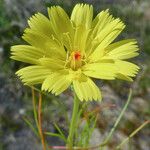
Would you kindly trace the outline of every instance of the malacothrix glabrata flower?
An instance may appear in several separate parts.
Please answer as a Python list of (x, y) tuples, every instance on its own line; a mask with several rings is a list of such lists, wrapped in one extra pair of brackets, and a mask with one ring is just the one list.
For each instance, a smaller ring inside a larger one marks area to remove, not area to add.
[(42, 84), (42, 90), (50, 92), (58, 95), (67, 89), (71, 84), (75, 92), (80, 100), (101, 100), (102, 98), (100, 91), (91, 78), (108, 80), (121, 79), (131, 81), (133, 76), (134, 78), (140, 67), (125, 60), (137, 56), (139, 48), (135, 39), (122, 40), (118, 42), (113, 42), (125, 27), (124, 23), (118, 18), (114, 18), (107, 10), (101, 11), (93, 20), (93, 6), (86, 4), (77, 4), (74, 8), (70, 18), (67, 14), (61, 7), (55, 6), (48, 8), (48, 12), (49, 18), (40, 13), (33, 15), (28, 21), (29, 27), (24, 31), (23, 38), (28, 44), (26, 45), (18, 45), (12, 46), (11, 51), (12, 55), (11, 58), (20, 61), (24, 62), (31, 65), (21, 69), (16, 73), (26, 85)]

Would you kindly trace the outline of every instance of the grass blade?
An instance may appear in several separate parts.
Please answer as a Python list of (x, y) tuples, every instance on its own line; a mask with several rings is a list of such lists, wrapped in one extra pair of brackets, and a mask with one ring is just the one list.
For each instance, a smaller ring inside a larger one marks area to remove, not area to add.
[(44, 132), (45, 136), (46, 135), (57, 137), (61, 138), (62, 140), (66, 142), (66, 139), (61, 135), (56, 133), (48, 132)]
[(122, 146), (123, 145), (136, 134), (149, 123), (150, 123), (150, 120), (146, 121), (140, 126), (135, 130), (124, 140), (116, 147), (116, 150), (120, 149)]
[(27, 118), (23, 117), (23, 119), (25, 122), (31, 129), (35, 134), (36, 135), (39, 137), (39, 136), (38, 132), (32, 124)]
[(55, 128), (57, 129), (60, 134), (65, 140), (66, 142), (67, 140), (64, 134), (61, 129), (60, 129), (56, 123), (54, 123)]
[(115, 123), (113, 127), (106, 138), (102, 144), (100, 144), (100, 147), (102, 147), (106, 145), (110, 140), (113, 134), (121, 119), (124, 114), (124, 113), (128, 106), (131, 99), (132, 93), (132, 91), (131, 88), (129, 94), (128, 99), (120, 114)]
[(33, 86), (31, 89), (32, 89), (32, 100), (33, 108), (34, 118), (37, 128), (39, 128), (38, 119), (38, 117), (36, 107), (35, 94)]

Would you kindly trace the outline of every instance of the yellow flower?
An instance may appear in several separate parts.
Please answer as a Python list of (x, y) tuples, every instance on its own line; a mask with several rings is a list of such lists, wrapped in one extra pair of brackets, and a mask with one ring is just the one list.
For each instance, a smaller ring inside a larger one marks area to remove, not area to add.
[(20, 61), (27, 63), (31, 65), (20, 70), (16, 73), (22, 80), (25, 84), (29, 85), (42, 84), (42, 90), (50, 92), (57, 95), (63, 92), (71, 85), (72, 85), (77, 95), (80, 100), (101, 100), (101, 94), (99, 89), (92, 80), (91, 78), (111, 80), (120, 79), (132, 81), (132, 77), (134, 77), (137, 73), (140, 67), (125, 60), (138, 55), (138, 48), (136, 40), (132, 39), (124, 40), (118, 42), (112, 43), (115, 39), (125, 27), (124, 23), (118, 18), (117, 19), (110, 15), (108, 10), (101, 11), (93, 20), (93, 8), (91, 5), (83, 4), (77, 4), (73, 9), (70, 19), (62, 8), (58, 6), (54, 6), (48, 9), (49, 19), (40, 13), (34, 15), (28, 20), (29, 27), (24, 31), (23, 38), (29, 45), (20, 45), (12, 46), (11, 50), (12, 54), (11, 58)]

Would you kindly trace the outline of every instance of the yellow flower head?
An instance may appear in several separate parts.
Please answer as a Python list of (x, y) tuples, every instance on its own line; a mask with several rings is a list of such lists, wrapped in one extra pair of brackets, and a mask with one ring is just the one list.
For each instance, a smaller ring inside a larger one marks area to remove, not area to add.
[(72, 85), (78, 97), (81, 101), (86, 100), (101, 100), (101, 94), (99, 89), (92, 80), (91, 78), (111, 80), (116, 79), (120, 79), (132, 81), (132, 77), (136, 75), (139, 69), (140, 68), (136, 65), (125, 60), (138, 55), (138, 48), (136, 40), (132, 39), (124, 40), (118, 42), (112, 43), (115, 39), (125, 27), (124, 23), (118, 18), (117, 19), (110, 15), (108, 10), (101, 11), (93, 20), (93, 8), (91, 5), (83, 4), (77, 4), (74, 8), (70, 18), (60, 6), (54, 6), (48, 9), (49, 19), (40, 13), (33, 15), (28, 21), (29, 27), (24, 31), (23, 38), (29, 45), (20, 45), (12, 46), (11, 50), (12, 54), (11, 58), (20, 61), (27, 63), (31, 65), (20, 70), (16, 73), (22, 80), (25, 84), (29, 85), (42, 84), (42, 90), (50, 92), (57, 95), (63, 92), (71, 85)]

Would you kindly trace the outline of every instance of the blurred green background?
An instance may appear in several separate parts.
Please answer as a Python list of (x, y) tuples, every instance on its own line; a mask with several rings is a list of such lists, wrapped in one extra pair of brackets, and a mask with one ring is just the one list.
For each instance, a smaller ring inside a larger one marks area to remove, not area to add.
[[(88, 104), (89, 111), (100, 107), (99, 114), (99, 118), (91, 140), (91, 146), (100, 143), (110, 130), (120, 111), (127, 99), (129, 88), (133, 87), (133, 98), (110, 143), (107, 148), (109, 150), (113, 150), (113, 147), (126, 137), (136, 128), (145, 121), (150, 118), (150, 0), (32, 0), (28, 1), (24, 0), (0, 0), (0, 150), (40, 150), (41, 148), (40, 141), (34, 134), (23, 120), (23, 117), (28, 118), (34, 125), (31, 96), (31, 90), (29, 87), (23, 86), (19, 79), (15, 76), (15, 71), (22, 67), (25, 64), (10, 60), (10, 46), (23, 43), (21, 36), (25, 27), (27, 26), (27, 19), (36, 12), (40, 12), (47, 15), (47, 11), (46, 7), (54, 5), (61, 5), (70, 15), (72, 9), (76, 3), (88, 3), (94, 5), (94, 16), (101, 10), (109, 8), (111, 13), (116, 17), (118, 17), (125, 22), (126, 28), (118, 39), (131, 38), (137, 39), (140, 47), (140, 54), (137, 58), (133, 59), (140, 67), (141, 69), (138, 75), (133, 83), (127, 83), (123, 81), (102, 81), (98, 82), (99, 87), (101, 87), (103, 95), (103, 103), (93, 102)], [(43, 97), (43, 129), (56, 133), (57, 131), (53, 124), (55, 121), (66, 134), (68, 129), (66, 117), (70, 118), (72, 103), (72, 98), (70, 92), (68, 91), (57, 97), (50, 94)], [(143, 130), (138, 133), (134, 138), (130, 140), (130, 144), (126, 144), (123, 148), (123, 150), (150, 150), (150, 129), (147, 125)], [(63, 141), (57, 138), (47, 137), (48, 145), (64, 145)], [(110, 104), (115, 104), (116, 108), (110, 108), (104, 109), (103, 106)]]

